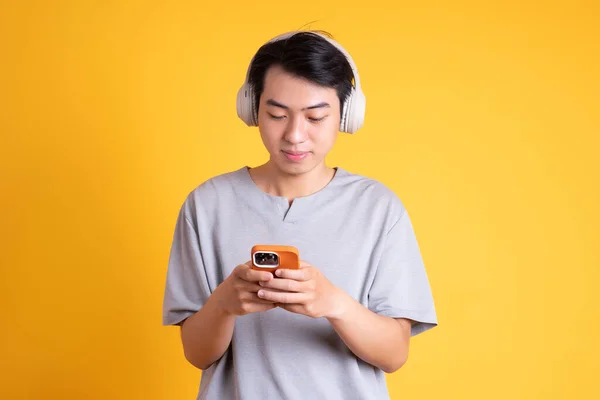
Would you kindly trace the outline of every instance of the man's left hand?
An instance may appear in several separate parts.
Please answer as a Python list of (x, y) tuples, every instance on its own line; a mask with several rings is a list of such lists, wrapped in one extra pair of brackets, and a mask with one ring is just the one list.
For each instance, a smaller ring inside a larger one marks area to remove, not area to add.
[(291, 312), (302, 314), (314, 318), (338, 318), (343, 312), (346, 294), (330, 282), (318, 269), (303, 260), (299, 270), (287, 269), (280, 269), (275, 272), (276, 279), (272, 279), (268, 282), (261, 282), (262, 289), (258, 292), (258, 296), (263, 299), (275, 302), (278, 306)]

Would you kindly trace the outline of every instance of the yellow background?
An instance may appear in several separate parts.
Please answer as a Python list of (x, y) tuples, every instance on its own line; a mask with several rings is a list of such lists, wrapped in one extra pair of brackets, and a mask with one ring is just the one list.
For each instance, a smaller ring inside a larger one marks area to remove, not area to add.
[(408, 365), (388, 377), (392, 399), (421, 398), (472, 399), (598, 399), (599, 235), (600, 32), (598, 7), (591, 2), (384, 2), (350, 3), (338, 0), (287, 2), (13, 1), (0, 2), (0, 92), (1, 284), (0, 399), (193, 399), (201, 375), (184, 361), (176, 328), (161, 327), (161, 306), (165, 273), (175, 219), (183, 199), (198, 183), (215, 175), (266, 159), (257, 131), (246, 127), (236, 117), (235, 98), (251, 56), (264, 41), (279, 33), (304, 26), (331, 32), (356, 58), (368, 101), (365, 127), (354, 136), (342, 135), (328, 162), (383, 181), (400, 196), (411, 213), (435, 295), (440, 327), (413, 339)]

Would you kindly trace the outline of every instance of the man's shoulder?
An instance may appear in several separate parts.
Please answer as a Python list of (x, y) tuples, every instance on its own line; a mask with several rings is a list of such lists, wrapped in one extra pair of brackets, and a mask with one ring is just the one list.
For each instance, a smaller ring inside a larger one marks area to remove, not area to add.
[(210, 177), (199, 183), (197, 185), (191, 192), (191, 194), (197, 194), (202, 195), (208, 192), (225, 188), (229, 188), (236, 185), (236, 183), (239, 183), (242, 178), (242, 174), (245, 167), (232, 170), (230, 170)]
[(196, 184), (188, 193), (184, 201), (184, 207), (196, 209), (199, 207), (203, 207), (212, 205), (216, 205), (220, 202), (226, 201), (227, 197), (233, 195), (235, 187), (238, 186), (241, 180), (244, 167), (224, 172), (205, 179)]
[(385, 204), (393, 208), (398, 212), (402, 213), (404, 210), (404, 206), (400, 196), (387, 184), (383, 181), (363, 174), (357, 173), (342, 169), (342, 173), (339, 186), (343, 189), (353, 189), (349, 191), (355, 196), (365, 200), (373, 206), (378, 205)]

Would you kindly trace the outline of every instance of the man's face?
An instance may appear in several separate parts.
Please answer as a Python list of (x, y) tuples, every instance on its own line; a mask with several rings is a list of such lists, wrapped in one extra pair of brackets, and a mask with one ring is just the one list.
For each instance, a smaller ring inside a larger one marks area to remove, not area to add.
[(270, 155), (271, 162), (282, 172), (293, 175), (303, 174), (323, 165), (325, 157), (332, 147), (337, 137), (340, 123), (340, 103), (335, 89), (322, 87), (314, 83), (302, 79), (288, 73), (278, 66), (273, 66), (266, 72), (263, 92), (260, 98), (258, 121), (259, 130), (264, 144)]

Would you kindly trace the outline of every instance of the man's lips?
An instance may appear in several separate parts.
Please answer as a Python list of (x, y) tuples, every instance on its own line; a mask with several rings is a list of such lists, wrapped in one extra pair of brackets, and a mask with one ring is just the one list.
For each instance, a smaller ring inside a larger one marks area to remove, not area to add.
[(310, 152), (290, 151), (282, 151), (285, 156), (290, 160), (295, 161), (299, 161), (305, 158)]

